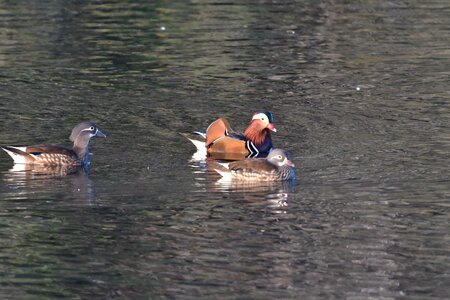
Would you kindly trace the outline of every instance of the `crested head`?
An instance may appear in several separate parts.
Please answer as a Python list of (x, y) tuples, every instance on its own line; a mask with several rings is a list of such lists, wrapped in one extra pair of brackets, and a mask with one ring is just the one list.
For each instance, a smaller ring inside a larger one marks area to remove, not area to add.
[(254, 113), (252, 118), (248, 126), (244, 132), (244, 136), (249, 140), (256, 145), (262, 144), (266, 138), (270, 138), (270, 131), (277, 132), (273, 124), (273, 116), (271, 112), (267, 111), (260, 112)]
[(287, 166), (294, 167), (294, 165), (289, 159), (288, 153), (285, 150), (281, 149), (273, 149), (269, 154), (266, 159), (271, 163), (279, 167)]
[(252, 117), (254, 117), (259, 114), (264, 114), (267, 118), (269, 123), (273, 123), (273, 116), (271, 112), (269, 111), (260, 111), (262, 112), (254, 113), (254, 116)]
[(257, 112), (253, 113), (252, 120), (260, 120), (264, 122), (265, 123), (273, 123), (273, 116), (271, 112), (267, 111), (260, 111), (262, 112)]

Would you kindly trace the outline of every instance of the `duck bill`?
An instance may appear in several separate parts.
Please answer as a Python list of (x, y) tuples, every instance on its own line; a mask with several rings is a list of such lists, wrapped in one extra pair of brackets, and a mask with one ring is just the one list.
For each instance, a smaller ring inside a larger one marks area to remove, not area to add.
[(291, 167), (295, 167), (295, 164), (288, 159), (287, 158), (285, 164)]
[(270, 123), (265, 127), (268, 129), (273, 132), (277, 132), (277, 131), (273, 124), (271, 123)]
[(98, 129), (97, 130), (95, 136), (106, 138), (106, 135), (103, 133)]

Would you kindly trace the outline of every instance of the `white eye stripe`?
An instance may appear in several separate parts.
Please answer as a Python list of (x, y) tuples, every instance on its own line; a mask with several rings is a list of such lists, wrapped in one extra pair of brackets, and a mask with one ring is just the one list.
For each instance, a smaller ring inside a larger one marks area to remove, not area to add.
[(91, 127), (83, 129), (84, 130), (80, 130), (83, 132), (84, 131), (94, 131), (92, 130), (96, 129), (95, 133), (97, 133), (98, 129), (97, 129), (93, 126), (91, 126)]
[(255, 115), (254, 115), (252, 119), (253, 120), (257, 119), (264, 120), (265, 120), (266, 116), (264, 113), (259, 113)]

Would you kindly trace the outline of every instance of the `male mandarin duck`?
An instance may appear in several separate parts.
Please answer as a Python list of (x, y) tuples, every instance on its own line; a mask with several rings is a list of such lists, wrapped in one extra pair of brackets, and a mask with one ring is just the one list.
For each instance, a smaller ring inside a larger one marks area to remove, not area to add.
[(209, 125), (205, 133), (195, 132), (195, 134), (200, 135), (203, 139), (188, 138), (199, 150), (206, 149), (207, 155), (216, 159), (233, 160), (242, 159), (248, 157), (255, 157), (266, 156), (272, 148), (271, 131), (276, 133), (276, 129), (273, 124), (273, 118), (272, 113), (265, 111), (263, 112), (254, 113), (250, 122), (242, 134), (234, 133), (228, 121), (224, 118), (220, 118)]
[(1, 148), (9, 154), (16, 164), (33, 164), (47, 166), (59, 166), (82, 167), (88, 166), (90, 163), (90, 154), (88, 147), (90, 139), (95, 136), (106, 137), (106, 135), (102, 133), (94, 123), (90, 122), (82, 122), (74, 127), (70, 136), (70, 139), (73, 143), (73, 149), (60, 145), (46, 145), (42, 144), (30, 146), (17, 147), (13, 146), (2, 146)]
[(247, 181), (281, 181), (288, 180), (286, 181), (294, 180), (295, 178), (294, 164), (290, 161), (286, 152), (281, 149), (273, 149), (266, 158), (250, 158), (240, 161), (236, 161), (226, 164), (220, 164), (225, 166), (225, 170), (214, 169), (223, 177), (224, 180)]

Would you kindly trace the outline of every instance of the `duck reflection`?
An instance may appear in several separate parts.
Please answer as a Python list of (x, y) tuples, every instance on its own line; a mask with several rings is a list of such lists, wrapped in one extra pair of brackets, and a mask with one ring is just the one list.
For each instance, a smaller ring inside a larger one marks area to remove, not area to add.
[[(220, 180), (214, 182), (214, 187), (218, 190), (224, 193), (239, 195), (242, 199), (244, 201), (248, 203), (257, 203), (263, 201), (267, 202), (271, 208), (276, 208), (280, 209), (287, 208), (289, 199), (293, 192), (294, 191), (295, 181), (269, 182), (240, 182), (224, 180)], [(279, 213), (285, 213), (285, 211), (280, 210)]]
[(68, 198), (73, 198), (78, 202), (91, 205), (95, 203), (95, 190), (93, 182), (89, 178), (89, 168), (57, 165), (52, 166), (48, 166), (29, 164), (14, 164), (13, 168), (3, 173), (3, 179), (10, 191), (18, 197), (35, 198), (40, 195), (49, 195), (51, 200), (51, 194), (56, 195), (55, 199)]

